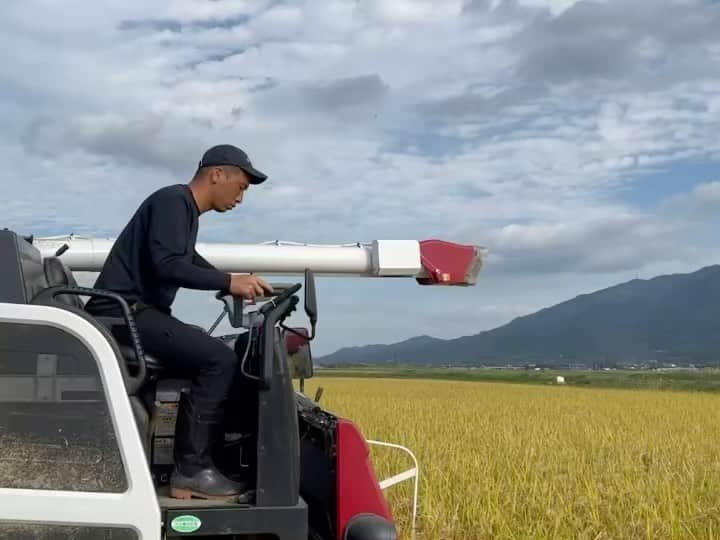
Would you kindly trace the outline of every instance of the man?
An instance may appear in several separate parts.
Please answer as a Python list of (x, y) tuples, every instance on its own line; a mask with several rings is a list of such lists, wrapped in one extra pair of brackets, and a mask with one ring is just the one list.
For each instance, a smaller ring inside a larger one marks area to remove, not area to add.
[[(211, 458), (214, 444), (222, 432), (224, 404), (235, 376), (238, 360), (234, 351), (200, 329), (181, 322), (172, 315), (171, 306), (179, 288), (222, 291), (251, 300), (272, 288), (257, 276), (222, 273), (200, 256), (195, 250), (199, 216), (208, 211), (226, 212), (240, 203), (249, 186), (263, 183), (267, 176), (254, 168), (245, 152), (232, 145), (219, 145), (206, 150), (190, 183), (167, 186), (153, 193), (143, 202), (117, 239), (96, 282), (95, 287), (116, 292), (126, 299), (134, 312), (143, 348), (173, 371), (181, 372), (192, 378), (190, 393), (182, 395), (176, 424), (174, 457), (175, 468), (171, 478), (171, 495), (180, 498), (232, 498), (245, 491), (245, 486), (228, 479), (217, 470)], [(86, 306), (88, 312), (98, 315), (119, 315), (118, 308), (106, 300), (93, 298)]]

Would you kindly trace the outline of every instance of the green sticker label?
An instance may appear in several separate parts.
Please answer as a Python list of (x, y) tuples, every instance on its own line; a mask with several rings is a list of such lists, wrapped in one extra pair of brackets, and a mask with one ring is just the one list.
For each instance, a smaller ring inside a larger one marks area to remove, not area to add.
[(195, 516), (189, 515), (183, 515), (179, 516), (172, 520), (171, 525), (172, 529), (178, 532), (185, 533), (191, 533), (197, 531), (201, 527), (201, 523), (200, 519)]

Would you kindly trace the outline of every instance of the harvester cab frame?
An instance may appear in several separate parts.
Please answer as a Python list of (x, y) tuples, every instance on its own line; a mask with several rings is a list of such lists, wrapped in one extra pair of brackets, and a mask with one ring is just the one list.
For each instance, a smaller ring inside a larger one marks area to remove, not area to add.
[[(475, 247), (430, 243), (421, 258), (420, 243), (389, 241), (405, 250), (394, 254), (379, 243), (354, 249), (276, 251), (260, 245), (253, 264), (260, 273), (266, 263), (279, 272), (304, 273), (305, 307), (312, 329), (286, 327), (285, 320), (296, 308), (303, 283), (275, 284), (276, 294), (252, 306), (237, 298), (218, 297), (233, 329), (245, 331), (217, 337), (238, 353), (243, 372), (228, 404), (223, 440), (214, 459), (226, 475), (250, 480), (250, 491), (231, 501), (169, 498), (167, 485), (172, 467), (174, 423), (180, 397), (188, 383), (143, 351), (131, 309), (120, 295), (78, 286), (73, 270), (98, 271), (111, 243), (84, 244), (69, 237), (68, 242), (24, 237), (6, 229), (0, 231), (0, 537), (5, 539), (50, 538), (57, 540), (157, 540), (189, 536), (208, 539), (393, 540), (398, 536), (383, 488), (410, 476), (406, 473), (379, 483), (369, 453), (368, 442), (354, 423), (324, 409), (293, 387), (293, 376), (303, 382), (313, 371), (309, 342), (314, 338), (317, 312), (313, 271), (309, 270), (308, 258), (325, 272), (349, 271), (367, 275), (413, 276), (421, 283), (473, 284), (481, 263)], [(112, 299), (122, 308), (122, 318), (96, 317), (85, 311), (82, 298), (101, 295)], [(233, 253), (229, 263), (223, 262), (224, 251), (208, 258), (222, 268), (246, 272)], [(441, 264), (438, 248), (449, 248), (453, 265)]]

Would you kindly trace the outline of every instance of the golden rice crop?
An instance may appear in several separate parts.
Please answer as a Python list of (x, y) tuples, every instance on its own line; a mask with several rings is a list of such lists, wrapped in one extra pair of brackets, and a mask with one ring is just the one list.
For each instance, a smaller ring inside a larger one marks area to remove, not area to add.
[[(415, 452), (420, 463), (420, 499), (417, 539), (554, 538), (583, 539), (666, 539), (720, 538), (720, 396), (710, 394), (531, 386), (497, 383), (341, 378), (320, 378), (307, 381), (306, 393), (311, 396), (319, 385), (324, 387), (323, 406), (358, 423), (366, 437), (406, 445)], [(386, 492), (404, 538), (410, 538), (412, 482), (390, 487)], [(395, 450), (371, 447), (379, 478), (385, 478), (412, 466), (410, 459)]]

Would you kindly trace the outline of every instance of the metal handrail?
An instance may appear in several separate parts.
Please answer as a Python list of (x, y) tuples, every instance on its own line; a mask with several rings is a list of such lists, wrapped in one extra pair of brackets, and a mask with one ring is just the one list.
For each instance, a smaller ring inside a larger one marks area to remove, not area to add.
[(412, 539), (415, 539), (416, 529), (416, 522), (418, 498), (418, 490), (420, 469), (417, 458), (411, 450), (404, 446), (387, 442), (374, 440), (365, 440), (369, 444), (399, 449), (410, 455), (416, 467), (412, 468), (385, 479), (380, 482), (380, 487), (384, 490), (392, 486), (407, 480), (414, 478), (413, 514), (412, 517)]

